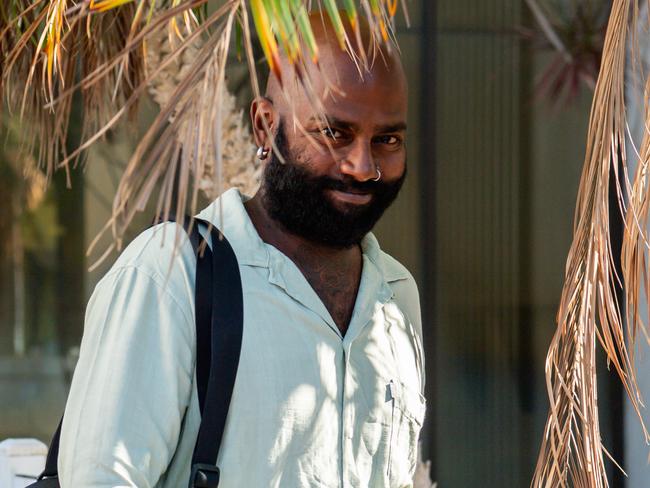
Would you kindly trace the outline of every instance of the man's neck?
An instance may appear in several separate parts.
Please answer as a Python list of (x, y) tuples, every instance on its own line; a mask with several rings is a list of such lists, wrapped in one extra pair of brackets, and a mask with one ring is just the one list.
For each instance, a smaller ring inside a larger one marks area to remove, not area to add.
[(301, 271), (314, 290), (321, 299), (343, 335), (344, 334), (352, 314), (361, 276), (362, 255), (360, 246), (340, 249), (313, 242), (289, 232), (269, 215), (258, 192), (256, 196), (246, 202), (245, 207), (254, 226), (263, 241), (275, 247), (292, 260)]

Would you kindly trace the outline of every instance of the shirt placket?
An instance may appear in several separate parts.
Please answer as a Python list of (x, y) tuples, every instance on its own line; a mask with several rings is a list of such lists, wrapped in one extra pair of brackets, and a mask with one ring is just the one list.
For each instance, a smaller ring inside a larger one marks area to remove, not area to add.
[(364, 262), (357, 300), (346, 335), (343, 337), (326, 309), (297, 267), (285, 257), (277, 255), (272, 258), (269, 273), (269, 281), (280, 287), (296, 301), (319, 316), (337, 337), (344, 356), (342, 377), (340, 381), (341, 393), (339, 442), (340, 450), (340, 488), (354, 488), (358, 486), (354, 452), (353, 451), (355, 430), (357, 426), (355, 409), (347, 392), (352, 392), (357, 387), (350, 364), (353, 343), (362, 331), (393, 295), (392, 290), (375, 264), (364, 255)]
[(344, 358), (343, 384), (342, 399), (342, 410), (340, 431), (341, 435), (341, 488), (352, 486), (349, 478), (350, 476), (350, 463), (354, 457), (352, 451), (352, 441), (354, 433), (354, 414), (347, 398), (347, 392), (352, 388), (350, 374), (350, 360), (351, 342), (346, 344), (342, 343)]

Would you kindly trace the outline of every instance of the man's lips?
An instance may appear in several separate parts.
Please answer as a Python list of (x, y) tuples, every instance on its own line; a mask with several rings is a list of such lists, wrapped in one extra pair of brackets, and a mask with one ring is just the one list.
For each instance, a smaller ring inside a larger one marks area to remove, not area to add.
[(372, 194), (367, 192), (363, 192), (352, 190), (346, 190), (328, 189), (327, 192), (331, 194), (335, 200), (345, 203), (359, 205), (368, 204), (372, 199)]

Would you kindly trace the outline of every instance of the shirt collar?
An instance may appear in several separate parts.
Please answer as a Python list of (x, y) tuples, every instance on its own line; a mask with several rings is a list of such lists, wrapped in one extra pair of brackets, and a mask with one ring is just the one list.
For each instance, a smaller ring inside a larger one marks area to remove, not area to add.
[(370, 232), (362, 239), (361, 244), (362, 252), (377, 268), (382, 273), (384, 280), (388, 283), (407, 279), (411, 276), (406, 269), (396, 260), (381, 250), (378, 242), (374, 234)]
[(198, 214), (198, 218), (208, 221), (217, 227), (229, 241), (236, 255), (238, 262), (242, 265), (269, 267), (269, 255), (267, 247), (258, 234), (244, 206), (244, 201), (249, 200), (247, 196), (241, 194), (238, 189), (233, 188), (228, 190)]

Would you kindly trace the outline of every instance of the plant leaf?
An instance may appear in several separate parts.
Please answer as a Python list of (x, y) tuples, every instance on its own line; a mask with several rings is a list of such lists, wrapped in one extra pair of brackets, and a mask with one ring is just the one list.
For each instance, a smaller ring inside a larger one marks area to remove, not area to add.
[(347, 35), (335, 0), (323, 0), (327, 12), (333, 27), (342, 50), (347, 50)]
[(271, 22), (264, 3), (262, 0), (251, 0), (250, 4), (254, 22), (260, 39), (260, 43), (264, 52), (271, 71), (275, 74), (280, 83), (282, 83), (282, 77), (280, 69), (280, 63), (277, 43), (271, 27)]

